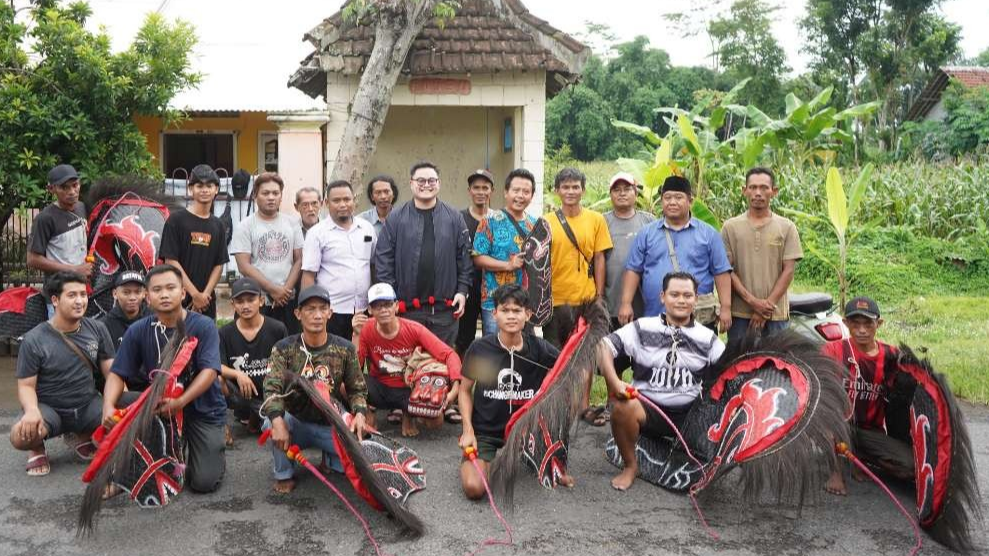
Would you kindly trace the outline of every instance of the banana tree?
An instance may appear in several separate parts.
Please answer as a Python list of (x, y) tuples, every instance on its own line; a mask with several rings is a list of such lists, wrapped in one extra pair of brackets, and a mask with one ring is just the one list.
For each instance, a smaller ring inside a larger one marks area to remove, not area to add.
[(806, 221), (829, 225), (835, 236), (837, 245), (837, 260), (827, 256), (812, 242), (804, 242), (810, 253), (824, 262), (836, 272), (839, 286), (839, 306), (844, 307), (848, 292), (849, 282), (847, 271), (847, 260), (850, 246), (858, 231), (867, 228), (867, 223), (856, 226), (857, 230), (854, 234), (849, 225), (854, 222), (863, 199), (874, 168), (872, 164), (868, 164), (861, 170), (851, 186), (849, 193), (846, 197), (843, 181), (837, 168), (832, 167), (828, 169), (825, 185), (827, 218), (790, 209), (780, 208), (782, 212)]

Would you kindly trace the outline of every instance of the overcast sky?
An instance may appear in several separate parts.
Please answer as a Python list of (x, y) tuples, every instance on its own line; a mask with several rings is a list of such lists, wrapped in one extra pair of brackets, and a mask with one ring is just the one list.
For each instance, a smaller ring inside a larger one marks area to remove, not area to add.
[[(222, 105), (229, 108), (232, 99), (243, 108), (269, 103), (273, 96), (279, 97), (280, 108), (308, 108), (312, 101), (296, 90), (286, 90), (285, 82), (312, 47), (302, 41), (302, 35), (343, 5), (343, 0), (118, 0), (89, 0), (94, 12), (90, 27), (105, 26), (116, 48), (122, 49), (132, 41), (135, 33), (147, 13), (158, 10), (169, 19), (182, 18), (196, 25), (200, 39), (194, 57), (195, 68), (206, 75), (200, 90), (183, 92), (174, 105), (181, 107), (195, 99), (195, 104), (204, 109)], [(582, 34), (588, 21), (608, 25), (621, 42), (642, 34), (648, 36), (654, 46), (666, 50), (675, 65), (709, 65), (710, 46), (704, 34), (686, 38), (663, 18), (664, 14), (683, 11), (710, 3), (704, 0), (522, 0), (532, 13), (571, 34)], [(941, 9), (949, 20), (963, 26), (963, 52), (970, 57), (989, 47), (989, 2), (982, 0), (944, 0)], [(774, 2), (782, 7), (775, 13), (774, 29), (788, 56), (788, 63), (798, 73), (807, 67), (807, 59), (800, 51), (802, 44), (797, 22), (805, 13), (805, 1)], [(721, 5), (730, 5), (730, 0), (722, 0)]]

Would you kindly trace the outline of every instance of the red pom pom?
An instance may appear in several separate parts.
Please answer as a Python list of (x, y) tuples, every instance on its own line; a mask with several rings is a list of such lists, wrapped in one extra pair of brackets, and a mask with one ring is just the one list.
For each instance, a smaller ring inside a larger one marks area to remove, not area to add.
[(421, 304), (419, 299), (418, 298), (414, 298), (412, 301), (413, 306), (415, 309), (419, 309), (421, 308)]
[(428, 302), (431, 306), (435, 304), (435, 297), (433, 296), (429, 296), (428, 301)]
[(406, 303), (405, 301), (399, 301), (398, 304), (398, 313), (402, 313), (406, 312), (407, 308)]

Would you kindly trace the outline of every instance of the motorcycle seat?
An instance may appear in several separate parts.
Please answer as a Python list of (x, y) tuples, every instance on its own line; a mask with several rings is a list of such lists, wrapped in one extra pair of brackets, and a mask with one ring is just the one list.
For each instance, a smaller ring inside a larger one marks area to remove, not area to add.
[(833, 305), (833, 299), (831, 294), (816, 292), (801, 294), (789, 294), (790, 312), (807, 315), (830, 311)]

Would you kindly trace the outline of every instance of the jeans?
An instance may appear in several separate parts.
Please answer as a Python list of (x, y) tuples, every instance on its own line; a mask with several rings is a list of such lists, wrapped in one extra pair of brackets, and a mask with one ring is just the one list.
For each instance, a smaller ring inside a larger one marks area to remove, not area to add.
[(482, 331), (482, 335), (486, 336), (497, 332), (498, 330), (497, 324), (493, 313), (494, 309), (487, 309), (482, 307), (481, 311)]
[[(333, 430), (330, 425), (306, 422), (298, 419), (286, 412), (283, 417), (290, 433), (291, 444), (295, 444), (301, 449), (316, 447), (322, 451), (324, 457), (334, 471), (343, 472), (342, 462), (337, 454), (333, 439)], [(272, 443), (274, 479), (279, 480), (287, 480), (292, 478), (294, 474), (293, 465), (284, 452)], [(268, 430), (272, 425), (267, 418), (261, 430)]]
[[(732, 316), (732, 325), (728, 332), (728, 343), (731, 344), (743, 340), (748, 332), (751, 319)], [(761, 336), (764, 337), (779, 331), (789, 328), (789, 320), (784, 321), (766, 321), (761, 331)]]

